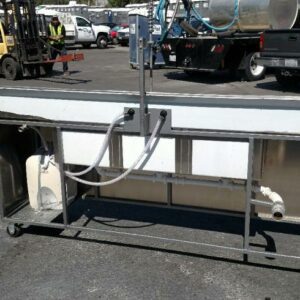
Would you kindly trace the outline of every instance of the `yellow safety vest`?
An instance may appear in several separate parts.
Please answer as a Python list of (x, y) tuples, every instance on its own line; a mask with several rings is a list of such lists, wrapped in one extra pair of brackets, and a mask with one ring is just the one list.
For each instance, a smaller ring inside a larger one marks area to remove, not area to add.
[[(55, 27), (51, 24), (49, 24), (49, 28), (50, 30), (51, 36), (57, 36), (62, 34), (62, 31), (63, 25), (60, 24), (57, 28), (57, 32), (56, 33)], [(64, 44), (64, 40), (62, 39), (61, 39), (57, 41), (50, 41), (50, 44)]]

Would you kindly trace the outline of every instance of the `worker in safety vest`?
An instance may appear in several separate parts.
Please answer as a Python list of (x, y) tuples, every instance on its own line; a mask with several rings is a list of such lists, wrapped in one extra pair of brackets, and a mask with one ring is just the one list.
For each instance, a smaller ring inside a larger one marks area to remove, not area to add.
[[(51, 22), (48, 27), (48, 36), (49, 42), (51, 46), (51, 51), (52, 59), (57, 59), (55, 58), (59, 55), (66, 55), (67, 53), (65, 45), (65, 40), (66, 32), (65, 27), (64, 25), (60, 23), (59, 19), (57, 16), (53, 16)], [(69, 75), (68, 67), (68, 63), (67, 62), (63, 62), (63, 71), (65, 76)]]

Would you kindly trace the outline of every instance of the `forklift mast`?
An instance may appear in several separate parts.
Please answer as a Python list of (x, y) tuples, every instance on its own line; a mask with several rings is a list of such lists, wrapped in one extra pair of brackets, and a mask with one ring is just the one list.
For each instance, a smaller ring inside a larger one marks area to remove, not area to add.
[(14, 37), (15, 48), (14, 55), (16, 60), (23, 63), (38, 62), (43, 62), (43, 54), (45, 46), (43, 44), (41, 40), (39, 29), (38, 19), (35, 10), (35, 4), (34, 0), (10, 0), (8, 1), (2, 1), (2, 4), (5, 16), (5, 26), (10, 34)]

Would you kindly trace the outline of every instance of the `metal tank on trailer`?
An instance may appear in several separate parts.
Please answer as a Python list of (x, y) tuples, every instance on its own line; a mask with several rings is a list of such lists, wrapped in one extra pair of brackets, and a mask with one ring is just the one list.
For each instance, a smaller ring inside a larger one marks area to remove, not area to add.
[[(236, 30), (244, 32), (253, 32), (262, 31), (268, 29), (290, 29), (295, 25), (298, 15), (299, 5), (297, 0), (239, 0), (238, 20), (235, 25), (228, 30)], [(235, 17), (235, 11), (236, 0), (210, 0), (209, 5), (209, 16), (211, 24), (215, 26), (227, 26)]]

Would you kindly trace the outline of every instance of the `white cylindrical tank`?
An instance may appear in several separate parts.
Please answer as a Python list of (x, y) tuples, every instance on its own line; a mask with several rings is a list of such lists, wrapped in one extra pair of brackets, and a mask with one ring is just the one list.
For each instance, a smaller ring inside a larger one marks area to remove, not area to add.
[[(239, 18), (237, 23), (229, 30), (239, 30), (243, 32), (252, 31), (252, 32), (261, 31), (268, 29), (289, 29), (293, 27), (297, 19), (299, 7), (298, 0), (239, 0)], [(235, 0), (210, 0), (209, 5), (209, 16), (211, 24), (217, 27), (225, 26), (231, 22), (234, 17)]]

